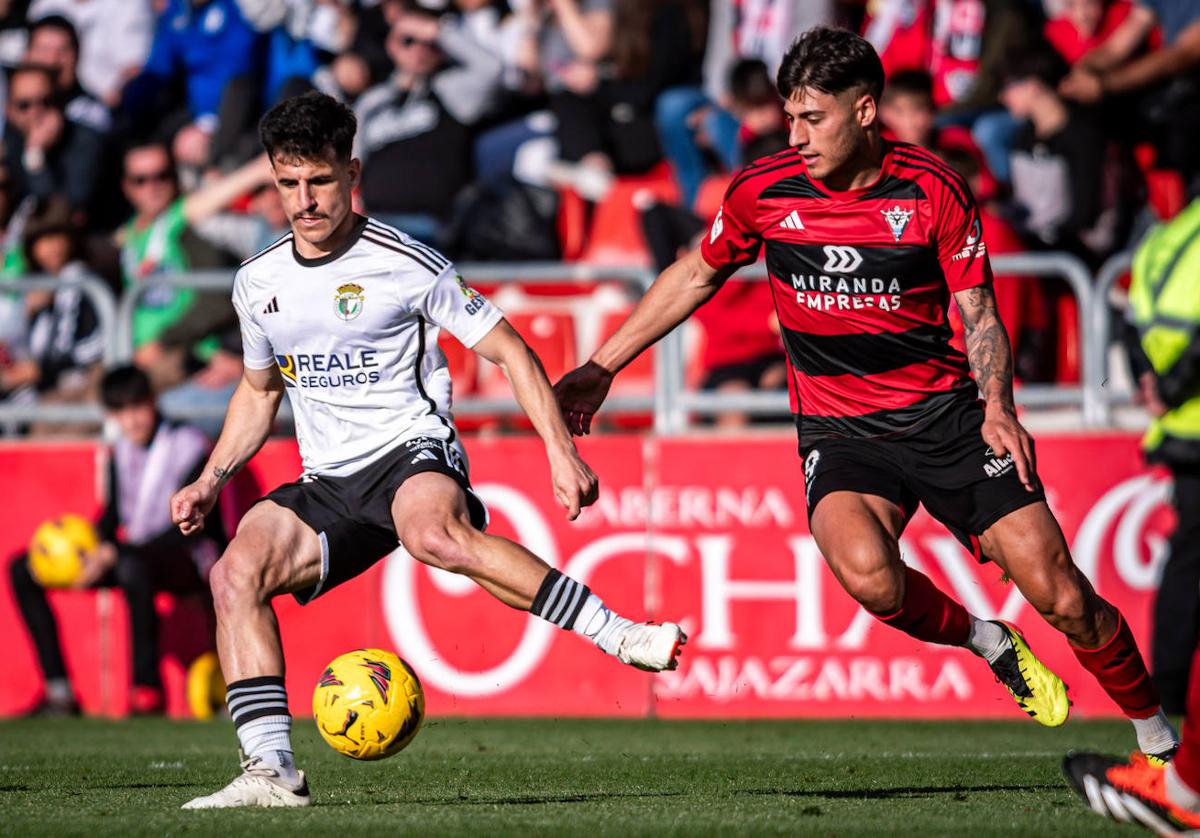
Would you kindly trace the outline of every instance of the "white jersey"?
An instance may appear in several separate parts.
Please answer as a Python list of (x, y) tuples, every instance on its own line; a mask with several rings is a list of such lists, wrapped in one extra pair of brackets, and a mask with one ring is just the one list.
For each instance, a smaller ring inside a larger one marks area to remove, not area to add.
[(451, 413), (451, 382), (446, 360), (436, 341), (442, 327), (470, 349), (502, 319), (502, 312), (466, 284), (450, 262), (439, 253), (391, 227), (359, 216), (353, 233), (340, 249), (313, 260), (296, 253), (291, 232), (240, 266), (234, 281), (233, 302), (240, 318), (245, 366), (252, 369), (279, 367), (292, 407), (305, 474), (344, 476), (355, 472), (410, 439), (425, 436), (453, 442), (456, 436)]

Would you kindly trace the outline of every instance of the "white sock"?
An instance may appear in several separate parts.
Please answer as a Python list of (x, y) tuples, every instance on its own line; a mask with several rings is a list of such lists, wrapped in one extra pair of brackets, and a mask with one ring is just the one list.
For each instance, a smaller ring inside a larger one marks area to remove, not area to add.
[(618, 615), (605, 606), (603, 602), (597, 595), (590, 593), (574, 623), (573, 630), (580, 635), (591, 640), (603, 651), (615, 656), (621, 631), (633, 622)]
[(1179, 744), (1178, 736), (1164, 712), (1160, 709), (1155, 715), (1144, 719), (1131, 719), (1137, 737), (1139, 749), (1146, 754), (1159, 754), (1169, 751)]
[(989, 664), (995, 663), (1004, 652), (1012, 648), (1011, 642), (1006, 632), (997, 623), (981, 620), (971, 615), (971, 626), (967, 643), (967, 647), (976, 654), (986, 659)]
[(243, 724), (237, 730), (242, 749), (248, 758), (259, 757), (264, 764), (276, 769), (281, 779), (288, 783), (297, 783), (299, 778), (294, 761), (294, 756), (290, 739), (291, 715), (262, 716)]
[(1174, 764), (1168, 764), (1165, 775), (1166, 796), (1171, 803), (1192, 812), (1200, 813), (1200, 793), (1190, 787), (1179, 777)]

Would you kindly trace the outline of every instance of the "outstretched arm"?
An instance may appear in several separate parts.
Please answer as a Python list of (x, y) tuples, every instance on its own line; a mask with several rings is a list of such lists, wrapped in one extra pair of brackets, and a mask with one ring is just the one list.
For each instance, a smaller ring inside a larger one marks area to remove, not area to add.
[(221, 434), (198, 479), (178, 491), (171, 499), (172, 520), (186, 536), (202, 529), (205, 517), (214, 506), (220, 491), (262, 446), (268, 436), (284, 392), (282, 379), (276, 366), (263, 369), (246, 368), (230, 401)]
[(580, 457), (560, 414), (554, 395), (544, 369), (538, 357), (506, 320), (502, 320), (472, 347), (481, 356), (499, 366), (509, 381), (519, 404), (544, 442), (550, 463), (555, 495), (567, 510), (569, 519), (574, 520), (582, 508), (594, 503), (598, 496), (598, 481), (594, 473)]
[(998, 316), (992, 285), (988, 283), (955, 292), (955, 299), (962, 316), (968, 360), (977, 385), (985, 402), (985, 418), (982, 430), (982, 437), (998, 458), (1011, 454), (1020, 479), (1028, 492), (1036, 489), (1035, 457), (1032, 439), (1017, 419), (1013, 398), (1013, 364), (1011, 347), (1007, 333)]
[(613, 376), (654, 343), (681, 323), (717, 292), (736, 267), (714, 269), (702, 257), (698, 248), (678, 260), (663, 271), (617, 331), (595, 352), (586, 364), (566, 375), (554, 388), (572, 433), (581, 435), (589, 433), (592, 418), (607, 395)]

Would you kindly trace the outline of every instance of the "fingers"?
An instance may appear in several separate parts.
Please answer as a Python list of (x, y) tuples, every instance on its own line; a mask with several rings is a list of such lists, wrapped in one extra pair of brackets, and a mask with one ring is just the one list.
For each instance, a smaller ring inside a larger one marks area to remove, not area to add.
[(579, 516), (581, 509), (578, 493), (572, 493), (569, 499), (568, 510), (568, 520), (573, 521)]

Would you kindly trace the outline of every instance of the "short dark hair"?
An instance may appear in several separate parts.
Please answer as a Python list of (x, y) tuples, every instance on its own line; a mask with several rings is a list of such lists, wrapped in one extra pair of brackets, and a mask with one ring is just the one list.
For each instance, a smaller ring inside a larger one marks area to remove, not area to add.
[(729, 94), (736, 103), (749, 105), (760, 105), (779, 101), (767, 67), (762, 61), (755, 59), (742, 59), (735, 64), (730, 72), (729, 85)]
[(148, 375), (141, 369), (133, 365), (122, 365), (111, 368), (105, 372), (100, 383), (100, 395), (102, 403), (107, 410), (117, 410), (130, 406), (154, 401), (155, 395)]
[(28, 35), (30, 42), (36, 33), (44, 29), (56, 29), (65, 33), (70, 41), (77, 58), (80, 52), (80, 43), (78, 33), (74, 25), (65, 17), (61, 15), (48, 15), (28, 25)]
[(925, 70), (906, 70), (895, 73), (887, 79), (886, 86), (882, 94), (885, 99), (895, 96), (904, 95), (925, 98), (932, 108), (934, 99), (934, 88), (932, 76)]
[(1034, 80), (1054, 91), (1069, 71), (1069, 67), (1065, 60), (1053, 49), (1046, 47), (1039, 47), (1020, 52), (1008, 57), (1001, 66), (1000, 71), (1001, 85), (1028, 80)]
[(784, 56), (777, 74), (777, 90), (784, 99), (788, 99), (799, 90), (811, 88), (833, 96), (861, 86), (878, 101), (884, 86), (884, 72), (880, 58), (870, 43), (848, 30), (819, 26), (808, 30), (795, 40)]
[(273, 162), (279, 156), (311, 160), (321, 159), (330, 149), (340, 162), (350, 162), (357, 121), (352, 110), (332, 97), (315, 90), (280, 101), (262, 117), (259, 128), (261, 142)]

